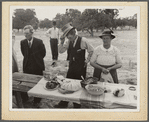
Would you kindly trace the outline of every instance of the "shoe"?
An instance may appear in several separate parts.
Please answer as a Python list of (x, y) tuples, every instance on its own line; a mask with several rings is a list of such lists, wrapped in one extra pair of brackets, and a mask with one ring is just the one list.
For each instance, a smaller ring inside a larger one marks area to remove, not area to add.
[(50, 65), (53, 66), (57, 65), (56, 64), (56, 62), (54, 62)]

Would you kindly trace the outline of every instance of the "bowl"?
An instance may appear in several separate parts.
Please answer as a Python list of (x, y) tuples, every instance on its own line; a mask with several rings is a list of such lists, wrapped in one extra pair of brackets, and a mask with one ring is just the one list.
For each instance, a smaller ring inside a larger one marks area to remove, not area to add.
[(94, 77), (90, 77), (86, 78), (85, 80), (83, 80), (80, 82), (82, 87), (85, 88), (86, 85), (91, 84), (97, 84), (98, 78)]
[(102, 95), (104, 92), (104, 88), (103, 88), (97, 84), (88, 84), (90, 85), (86, 85), (86, 87), (85, 87), (87, 92), (92, 95), (97, 95), (95, 96)]
[(52, 91), (58, 89), (60, 85), (56, 83), (55, 82), (55, 86), (53, 88), (49, 88), (45, 87), (47, 86), (47, 83), (52, 83), (50, 82), (46, 82), (43, 87), (47, 90)]

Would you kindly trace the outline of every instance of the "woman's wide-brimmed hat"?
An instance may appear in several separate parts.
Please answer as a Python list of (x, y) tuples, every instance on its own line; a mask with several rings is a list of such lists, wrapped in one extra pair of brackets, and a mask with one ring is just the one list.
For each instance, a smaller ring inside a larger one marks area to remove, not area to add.
[(113, 31), (105, 31), (98, 37), (102, 38), (104, 36), (111, 36), (113, 40), (115, 38), (115, 34), (114, 36)]
[(75, 27), (72, 26), (71, 23), (68, 23), (61, 28), (61, 29), (63, 33), (63, 36), (62, 34), (61, 38), (65, 38), (66, 36), (70, 31), (71, 30), (75, 28)]

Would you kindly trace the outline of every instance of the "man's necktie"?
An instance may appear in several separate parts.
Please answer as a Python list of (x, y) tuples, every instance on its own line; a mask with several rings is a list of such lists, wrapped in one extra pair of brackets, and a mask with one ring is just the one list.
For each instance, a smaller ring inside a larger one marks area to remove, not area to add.
[(29, 41), (29, 48), (31, 48), (31, 41)]

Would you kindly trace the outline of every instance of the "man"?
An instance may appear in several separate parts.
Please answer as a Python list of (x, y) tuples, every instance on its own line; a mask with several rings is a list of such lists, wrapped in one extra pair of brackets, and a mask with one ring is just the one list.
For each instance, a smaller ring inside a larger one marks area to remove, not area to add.
[[(81, 80), (81, 76), (86, 77), (86, 72), (87, 64), (90, 60), (91, 57), (93, 53), (93, 47), (89, 44), (87, 39), (83, 37), (81, 37), (77, 35), (76, 34), (75, 28), (69, 24), (67, 24), (62, 28), (63, 34), (61, 37), (61, 42), (58, 48), (59, 49), (59, 53), (61, 53), (65, 52), (68, 48), (69, 52), (69, 67), (66, 78), (67, 77), (68, 78)], [(66, 108), (68, 106), (68, 102), (66, 101), (62, 101), (57, 105), (54, 107), (61, 108)], [(74, 103), (73, 102), (74, 108), (79, 108), (81, 107), (80, 104)], [(86, 60), (85, 59), (85, 51), (87, 50), (89, 54)], [(67, 41), (69, 42), (64, 44), (64, 38), (67, 37), (69, 41)]]
[[(24, 32), (24, 36), (25, 34), (26, 39), (22, 40), (21, 43), (21, 51), (24, 58), (23, 61), (23, 72), (25, 73), (39, 75), (43, 75), (43, 70), (45, 70), (44, 62), (43, 58), (45, 57), (46, 53), (45, 47), (42, 40), (38, 39), (34, 37), (33, 36), (33, 27), (30, 25), (26, 25), (23, 30)], [(22, 98), (22, 99), (25, 104), (26, 101), (27, 103), (28, 97), (27, 93), (23, 93), (21, 94)], [(34, 106), (37, 106), (38, 108), (41, 99), (39, 98), (34, 98)]]
[(54, 19), (53, 23), (53, 27), (47, 30), (46, 35), (50, 37), (50, 41), (52, 56), (52, 58), (54, 62), (51, 64), (54, 65), (56, 60), (58, 60), (58, 46), (59, 34), (59, 30), (56, 26), (56, 22)]
[[(69, 61), (70, 56), (69, 52), (69, 48), (68, 47), (67, 54), (67, 59), (65, 60)], [(65, 46), (65, 43), (68, 43), (68, 40), (67, 37), (64, 43)], [(75, 28), (76, 34), (77, 36), (78, 34), (78, 33), (76, 29)]]

